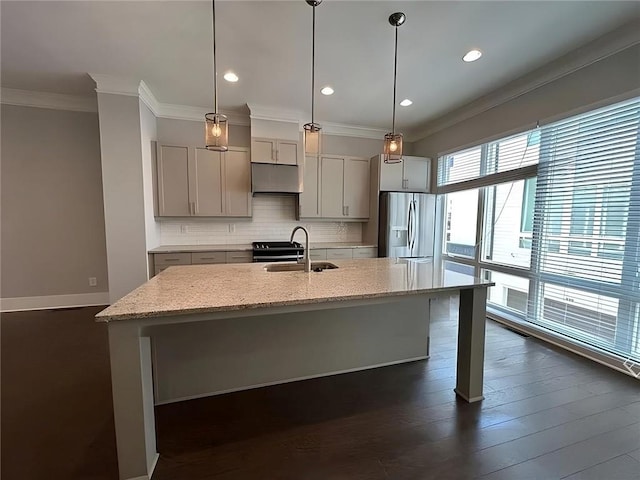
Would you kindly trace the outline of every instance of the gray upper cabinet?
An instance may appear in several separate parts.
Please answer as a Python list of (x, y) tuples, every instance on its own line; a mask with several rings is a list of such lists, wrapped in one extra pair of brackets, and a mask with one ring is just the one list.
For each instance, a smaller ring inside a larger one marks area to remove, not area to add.
[(229, 148), (231, 149), (224, 153), (224, 177), (223, 188), (225, 195), (225, 215), (230, 216), (238, 217), (245, 216), (251, 216), (252, 211), (251, 179), (251, 170), (249, 157), (249, 153), (245, 150)]
[(369, 218), (369, 202), (370, 180), (370, 164), (368, 160), (364, 159), (353, 159), (347, 158), (344, 162), (344, 203), (346, 216), (356, 218)]
[(381, 155), (375, 158), (379, 162), (380, 182), (380, 191), (401, 191), (426, 193), (430, 193), (430, 170), (431, 160), (423, 157), (404, 156), (403, 161), (399, 163), (391, 164), (384, 163)]
[(306, 157), (303, 182), (304, 188), (300, 198), (299, 218), (322, 218), (361, 221), (369, 218), (370, 167), (369, 160), (360, 158), (326, 155), (319, 158), (311, 156)]
[(289, 140), (265, 138), (257, 138), (253, 137), (251, 141), (251, 161), (257, 163), (274, 163), (290, 165), (298, 165), (298, 160), (299, 142), (293, 140)]
[(306, 156), (303, 168), (304, 175), (303, 178), (303, 191), (299, 196), (299, 216), (305, 218), (315, 218), (320, 216), (318, 188), (319, 184), (319, 164), (318, 157), (314, 156)]
[(189, 195), (189, 150), (187, 147), (158, 145), (157, 149), (157, 169), (158, 193), (158, 216), (187, 216), (191, 215), (191, 205)]
[(190, 190), (191, 194), (191, 214), (197, 216), (221, 216), (223, 213), (223, 201), (222, 156), (221, 152), (210, 151), (203, 148), (195, 148), (194, 163), (194, 174), (192, 177), (193, 186)]
[(321, 157), (321, 178), (320, 182), (321, 188), (320, 201), (321, 209), (321, 216), (325, 218), (338, 218), (343, 217), (345, 212), (344, 205), (344, 159), (340, 158)]
[(195, 147), (158, 145), (157, 162), (157, 170), (158, 216), (251, 217), (251, 172), (249, 154), (247, 148), (230, 147), (228, 152), (215, 152)]

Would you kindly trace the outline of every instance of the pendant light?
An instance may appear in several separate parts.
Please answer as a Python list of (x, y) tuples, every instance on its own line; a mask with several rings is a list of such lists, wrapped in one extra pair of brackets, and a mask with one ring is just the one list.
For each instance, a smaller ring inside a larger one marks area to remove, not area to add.
[(398, 27), (404, 23), (406, 19), (405, 13), (395, 12), (389, 18), (389, 22), (395, 29), (395, 42), (394, 65), (393, 107), (392, 129), (391, 133), (386, 134), (384, 138), (384, 146), (383, 150), (385, 163), (398, 163), (402, 161), (403, 149), (403, 134), (395, 132), (396, 91), (397, 73), (397, 61), (398, 39)]
[(228, 121), (226, 116), (218, 113), (217, 80), (216, 61), (216, 43), (215, 20), (215, 0), (212, 0), (212, 23), (213, 45), (213, 84), (214, 112), (205, 114), (205, 135), (206, 149), (208, 150), (224, 152), (228, 150)]
[(311, 122), (304, 125), (304, 146), (305, 154), (317, 155), (320, 153), (321, 137), (321, 126), (314, 122), (314, 106), (315, 84), (315, 8), (321, 4), (322, 0), (306, 0), (306, 3), (313, 8), (312, 25), (312, 70), (311, 93)]

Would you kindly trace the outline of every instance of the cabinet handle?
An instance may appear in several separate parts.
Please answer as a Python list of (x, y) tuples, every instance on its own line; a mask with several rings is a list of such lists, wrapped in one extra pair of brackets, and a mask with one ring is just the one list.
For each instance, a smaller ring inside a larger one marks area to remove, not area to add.
[(349, 216), (349, 206), (346, 206), (346, 216)]

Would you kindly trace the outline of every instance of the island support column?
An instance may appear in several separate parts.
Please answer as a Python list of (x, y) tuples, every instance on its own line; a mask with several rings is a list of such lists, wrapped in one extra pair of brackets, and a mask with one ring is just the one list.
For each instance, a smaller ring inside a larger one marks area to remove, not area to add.
[(487, 287), (480, 287), (460, 290), (457, 366), (456, 394), (469, 402), (475, 402), (483, 399), (483, 378), (484, 360)]
[(158, 457), (156, 448), (151, 351), (150, 337), (142, 336), (140, 326), (133, 321), (117, 321), (108, 323), (115, 428), (119, 473), (120, 480), (145, 480), (150, 479)]

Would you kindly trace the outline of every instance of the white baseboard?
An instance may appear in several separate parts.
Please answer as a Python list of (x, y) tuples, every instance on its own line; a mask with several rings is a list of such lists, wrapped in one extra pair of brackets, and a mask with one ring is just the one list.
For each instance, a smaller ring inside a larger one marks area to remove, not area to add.
[(102, 305), (110, 305), (109, 292), (98, 292), (94, 293), (42, 296), (3, 298), (0, 299), (0, 312), (9, 312), (35, 310), (65, 308)]
[(155, 402), (155, 406), (157, 406), (185, 401), (236, 392), (277, 385), (304, 380), (315, 379), (317, 378), (355, 372), (394, 365), (429, 359), (429, 355), (394, 361), (354, 368), (298, 377), (257, 384), (250, 385), (218, 391), (166, 400)]

